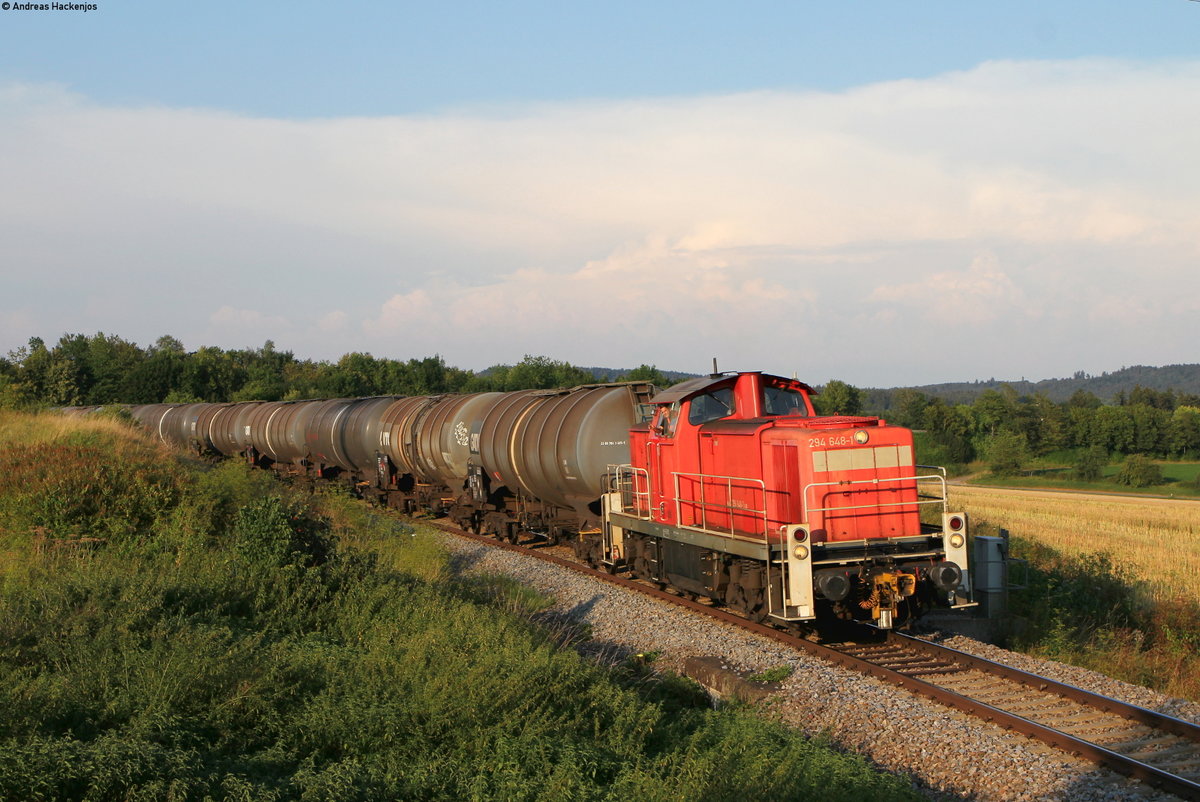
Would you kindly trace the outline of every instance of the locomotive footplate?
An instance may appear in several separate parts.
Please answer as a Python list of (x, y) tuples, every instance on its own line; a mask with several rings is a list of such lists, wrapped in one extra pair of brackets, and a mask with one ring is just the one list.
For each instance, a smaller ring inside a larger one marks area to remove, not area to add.
[(659, 538), (686, 543), (700, 548), (766, 561), (770, 555), (768, 544), (762, 539), (754, 540), (693, 529), (662, 524), (617, 512), (610, 512), (609, 516), (611, 523), (628, 531), (637, 532)]

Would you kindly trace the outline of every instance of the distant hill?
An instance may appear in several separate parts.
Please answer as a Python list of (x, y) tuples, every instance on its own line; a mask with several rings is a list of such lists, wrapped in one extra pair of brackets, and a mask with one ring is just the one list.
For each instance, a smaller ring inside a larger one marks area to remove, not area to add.
[[(998, 390), (1005, 385), (1012, 387), (1021, 397), (1042, 393), (1054, 402), (1066, 402), (1078, 389), (1090, 392), (1104, 402), (1111, 403), (1120, 392), (1128, 393), (1138, 386), (1160, 391), (1172, 390), (1182, 394), (1200, 395), (1200, 363), (1157, 367), (1137, 365), (1094, 376), (1081, 371), (1069, 378), (1047, 379), (1036, 381), (991, 379), (966, 382), (952, 382), (917, 386), (913, 388), (931, 397), (938, 397), (951, 404), (970, 403), (988, 389)], [(897, 388), (870, 388), (864, 390), (865, 407), (872, 409), (889, 409), (891, 395)], [(632, 368), (585, 367), (580, 365), (579, 370), (590, 372), (600, 381), (617, 381)], [(659, 369), (674, 383), (697, 377), (701, 374)]]
[[(634, 368), (621, 368), (621, 369), (601, 367), (578, 366), (580, 370), (592, 373), (598, 381), (621, 381), (623, 376)], [(673, 384), (696, 377), (700, 374), (659, 369), (659, 372), (666, 376)]]
[(993, 379), (919, 386), (913, 388), (923, 393), (941, 398), (949, 403), (970, 403), (986, 390), (1000, 388), (1007, 383), (1020, 395), (1032, 395), (1042, 393), (1054, 402), (1066, 402), (1078, 389), (1090, 392), (1105, 402), (1111, 402), (1121, 392), (1129, 393), (1137, 385), (1159, 391), (1173, 390), (1179, 393), (1200, 395), (1200, 363), (1155, 367), (1138, 365), (1094, 376), (1081, 371), (1069, 378), (1047, 379), (1034, 382), (1025, 380), (1001, 380)]

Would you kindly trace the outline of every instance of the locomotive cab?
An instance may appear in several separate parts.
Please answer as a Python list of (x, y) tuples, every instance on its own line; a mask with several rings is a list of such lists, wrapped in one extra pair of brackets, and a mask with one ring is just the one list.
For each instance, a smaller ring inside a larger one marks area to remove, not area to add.
[(743, 609), (754, 617), (801, 622), (818, 618), (818, 607), (835, 617), (868, 621), (882, 628), (916, 617), (928, 605), (972, 606), (967, 570), (966, 517), (946, 510), (946, 483), (943, 472), (923, 473), (915, 463), (912, 432), (875, 417), (818, 417), (811, 404), (812, 387), (795, 380), (753, 372), (705, 376), (670, 388), (649, 399), (655, 411), (649, 423), (631, 430), (631, 464), (617, 471), (616, 492), (610, 495), (610, 525), (616, 527), (625, 562), (635, 574)]

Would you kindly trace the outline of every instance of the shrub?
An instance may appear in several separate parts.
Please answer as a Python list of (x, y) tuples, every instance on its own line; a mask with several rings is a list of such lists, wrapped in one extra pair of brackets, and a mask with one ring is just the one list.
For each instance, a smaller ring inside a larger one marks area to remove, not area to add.
[(43, 530), (56, 537), (94, 536), (107, 538), (146, 535), (158, 517), (178, 503), (180, 493), (178, 473), (169, 458), (161, 459), (154, 453), (130, 452), (116, 459), (112, 450), (89, 432), (57, 443), (0, 446), (0, 460), (7, 468), (0, 473), (0, 525), (15, 531)]
[(240, 510), (232, 528), (233, 545), (236, 552), (250, 563), (271, 566), (298, 565), (309, 567), (325, 563), (333, 551), (333, 541), (328, 535), (328, 526), (298, 502), (286, 502), (276, 494), (256, 500)]
[(985, 450), (987, 462), (992, 473), (1001, 476), (1006, 476), (1018, 474), (1029, 457), (1027, 441), (1024, 434), (1007, 431), (1001, 431), (988, 439)]
[(1101, 478), (1104, 466), (1107, 464), (1108, 458), (1107, 452), (1102, 446), (1094, 445), (1081, 452), (1076, 459), (1075, 468), (1075, 474), (1077, 478), (1087, 481), (1094, 481)]
[(1157, 485), (1163, 482), (1162, 468), (1144, 455), (1135, 454), (1127, 457), (1121, 468), (1114, 478), (1115, 483), (1138, 488)]

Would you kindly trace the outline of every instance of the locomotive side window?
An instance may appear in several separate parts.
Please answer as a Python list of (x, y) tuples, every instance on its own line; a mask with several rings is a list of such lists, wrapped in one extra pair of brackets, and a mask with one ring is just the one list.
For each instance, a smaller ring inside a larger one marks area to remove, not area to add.
[(764, 390), (764, 402), (763, 406), (765, 415), (796, 415), (807, 417), (809, 413), (802, 393), (792, 389), (767, 386)]
[(734, 398), (732, 388), (722, 388), (691, 398), (688, 420), (691, 425), (699, 425), (731, 415), (734, 410)]
[(660, 408), (659, 415), (654, 424), (654, 428), (660, 436), (669, 437), (673, 437), (675, 433), (676, 423), (678, 419), (681, 406), (681, 402), (676, 401), (668, 406), (664, 406)]

